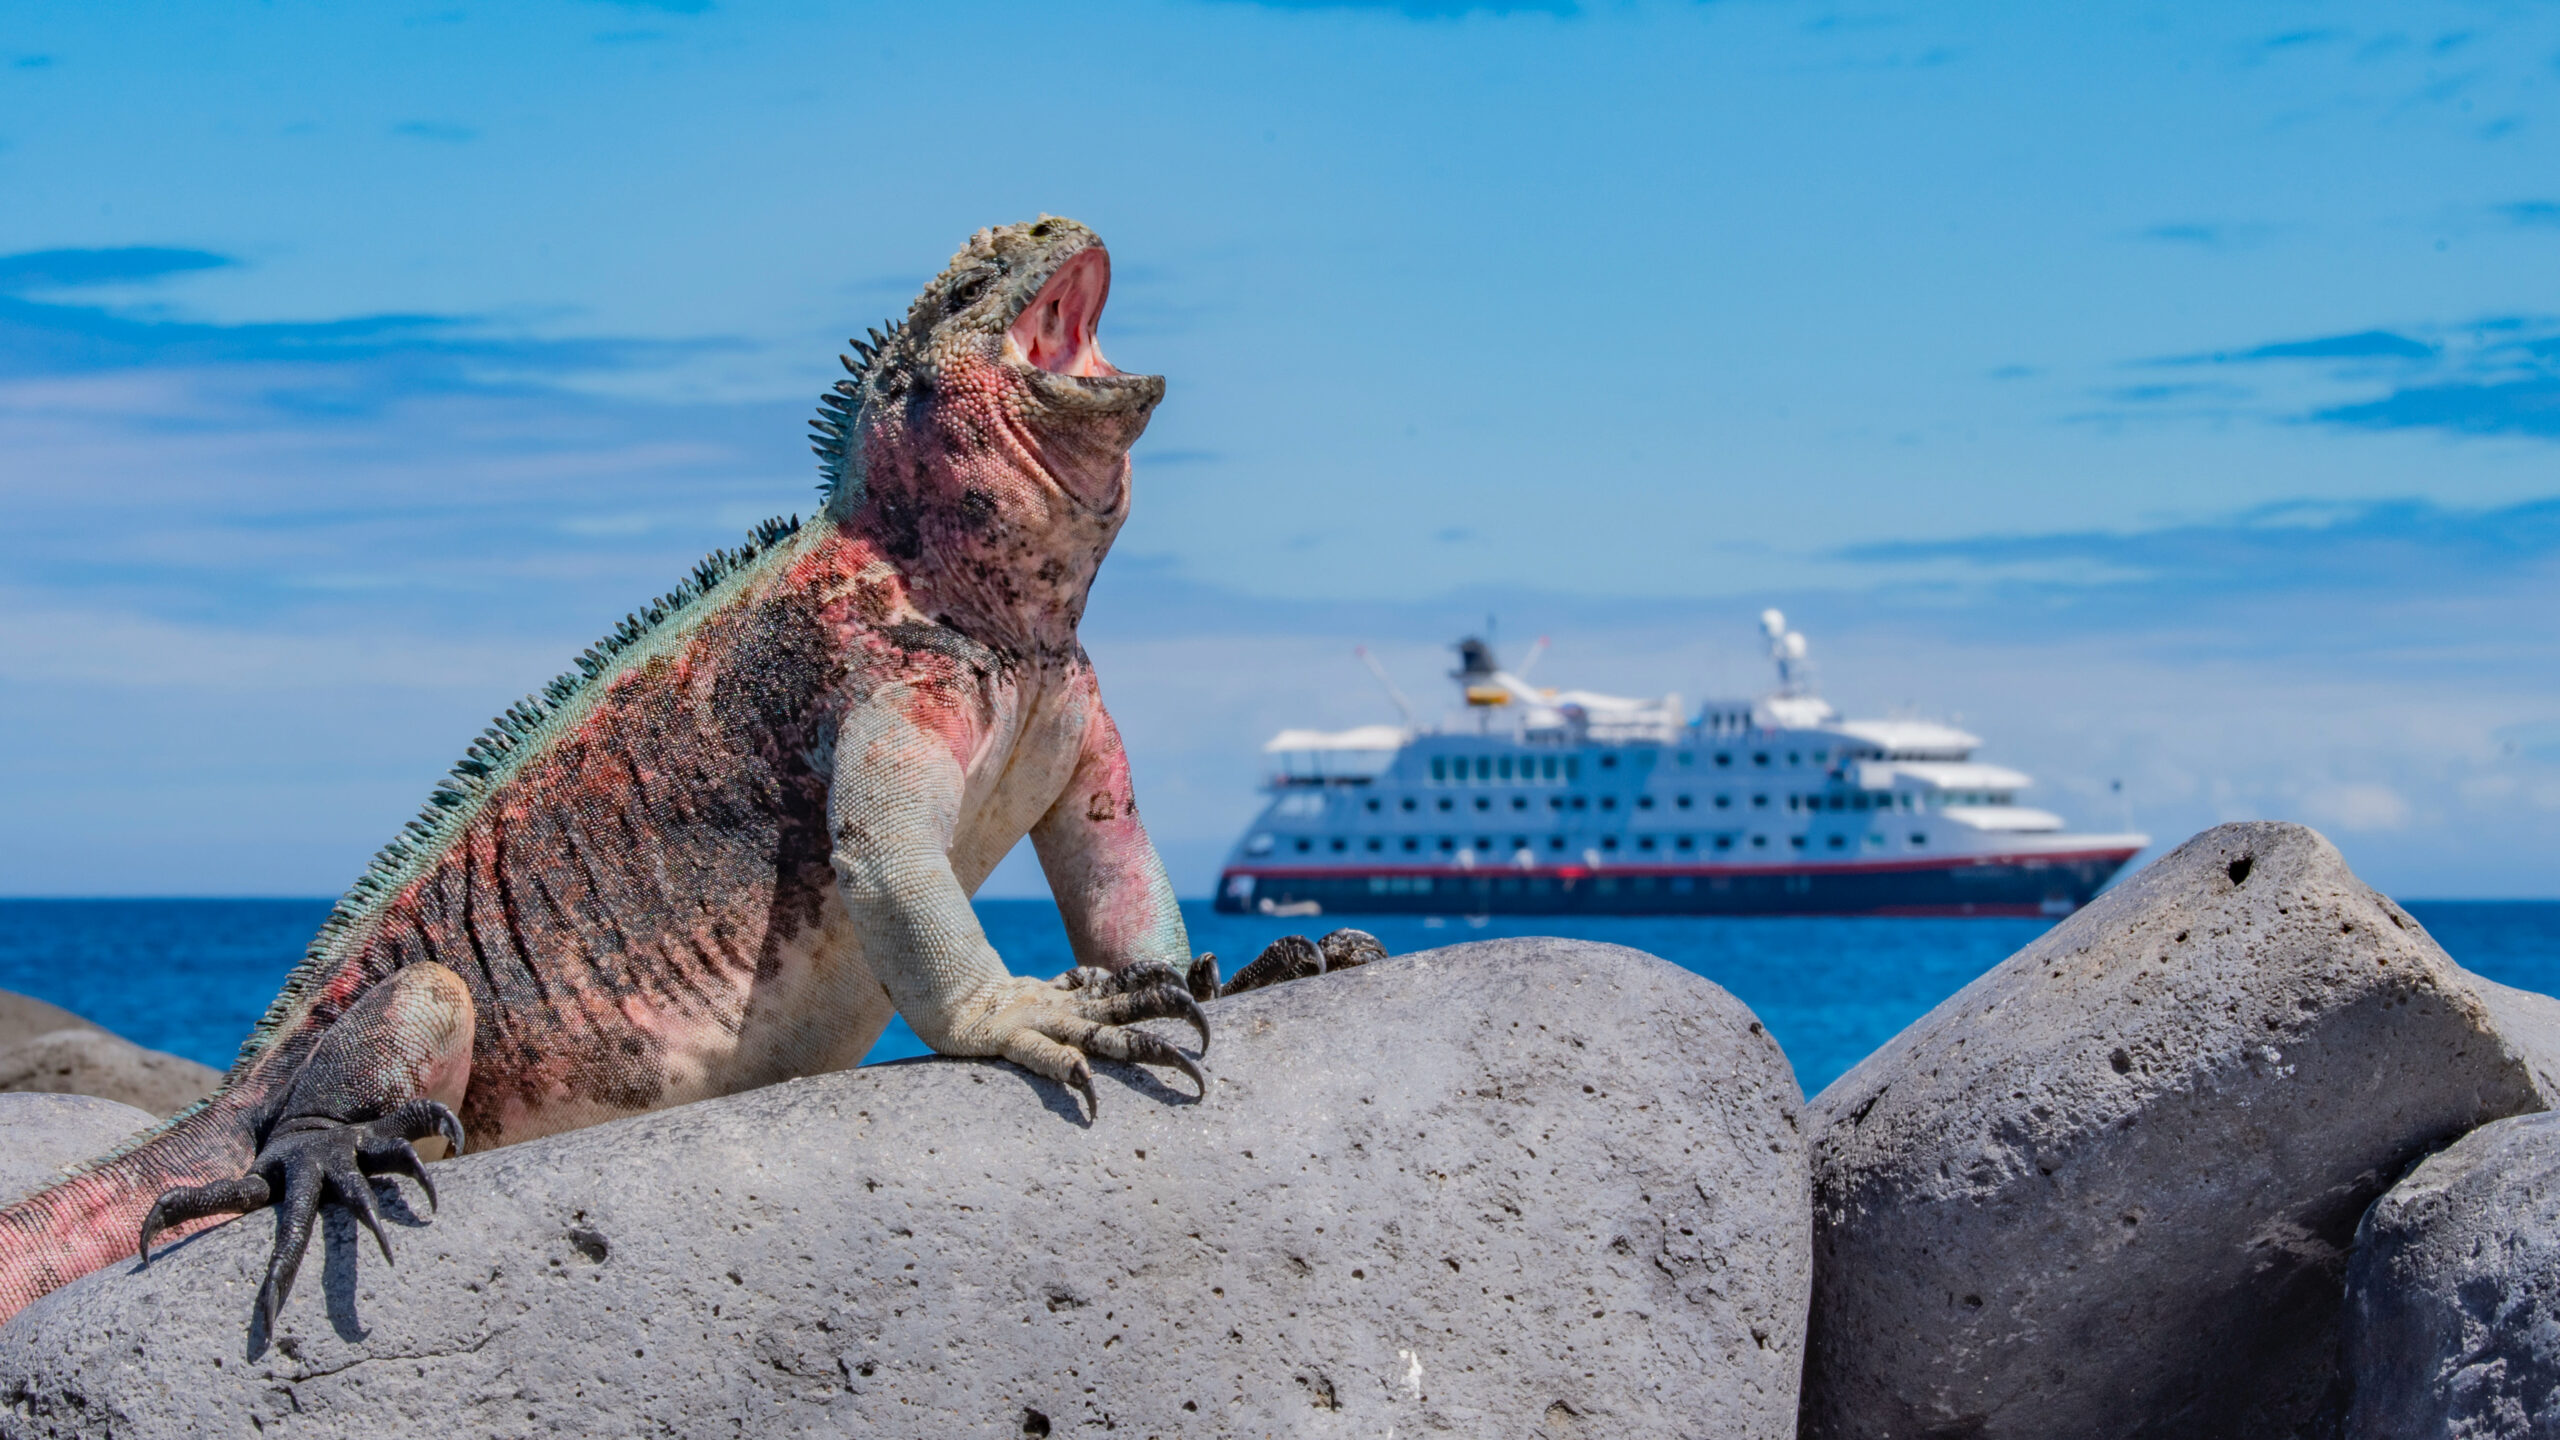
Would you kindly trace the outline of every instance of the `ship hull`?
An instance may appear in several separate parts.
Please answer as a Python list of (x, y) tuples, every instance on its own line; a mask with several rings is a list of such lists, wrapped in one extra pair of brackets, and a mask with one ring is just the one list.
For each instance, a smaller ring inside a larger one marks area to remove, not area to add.
[(2066, 914), (2088, 901), (2136, 852), (2131, 848), (2048, 854), (1970, 856), (1947, 860), (1784, 866), (1612, 867), (1602, 872), (1574, 866), (1536, 869), (1254, 866), (1230, 867), (1221, 878), (1215, 908), (1225, 913), (1507, 915), (1794, 915), (2025, 916)]

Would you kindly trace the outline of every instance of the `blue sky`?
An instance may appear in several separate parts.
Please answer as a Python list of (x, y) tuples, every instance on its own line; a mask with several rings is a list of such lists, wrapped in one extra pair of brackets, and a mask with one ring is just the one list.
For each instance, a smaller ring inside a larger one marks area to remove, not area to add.
[(1348, 647), (1369, 642), (1417, 694), (1435, 687), (1445, 641), (1494, 612), (1506, 637), (1555, 636), (1544, 677), (1692, 696), (1757, 688), (1750, 617), (1771, 602), (1801, 617), (1843, 705), (1962, 716), (2074, 819), (2113, 824), (2122, 778), (2139, 823), (2167, 840), (2227, 817), (2308, 819), (2403, 895), (2560, 895), (2560, 9), (2499, 4), (1842, 7), (1763, 0), (1699, 4), (878, 6), (571, 0), (503, 5), (14, 4), (0, 26), (0, 761), (0, 893), (334, 893), (484, 721), (713, 546), (812, 497), (800, 422), (845, 336), (895, 310), (975, 226), (1053, 210), (1093, 223), (1115, 247), (1112, 355), (1171, 380), (1089, 631), (1179, 886), (1196, 894), (1252, 806), (1256, 746), (1273, 727), (1383, 716)]

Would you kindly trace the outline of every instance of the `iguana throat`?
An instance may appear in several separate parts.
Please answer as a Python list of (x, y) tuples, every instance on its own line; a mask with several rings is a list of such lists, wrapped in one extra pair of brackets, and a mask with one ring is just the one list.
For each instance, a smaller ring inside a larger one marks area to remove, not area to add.
[(1093, 576), (1128, 512), (1130, 451), (1164, 392), (1161, 376), (1124, 374), (1105, 358), (1096, 334), (1110, 286), (1110, 258), (1097, 236), (1077, 222), (1045, 216), (1039, 221), (979, 231), (919, 297), (902, 323), (855, 346), (861, 357), (823, 402), (815, 439), (828, 479), (829, 513), (848, 529), (875, 541), (905, 572), (918, 607), (997, 649), (1019, 654), (1068, 655)]

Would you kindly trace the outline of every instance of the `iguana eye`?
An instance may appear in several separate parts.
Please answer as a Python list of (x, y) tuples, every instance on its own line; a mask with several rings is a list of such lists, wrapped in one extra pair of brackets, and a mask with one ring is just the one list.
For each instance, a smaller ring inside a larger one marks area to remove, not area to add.
[(990, 271), (980, 270), (957, 281), (951, 290), (947, 306), (948, 310), (954, 312), (967, 308), (983, 295), (997, 277)]

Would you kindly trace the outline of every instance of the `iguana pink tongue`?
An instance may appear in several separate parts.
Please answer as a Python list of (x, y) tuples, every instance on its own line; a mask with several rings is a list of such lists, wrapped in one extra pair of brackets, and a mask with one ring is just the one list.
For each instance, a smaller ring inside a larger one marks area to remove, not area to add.
[(1092, 379), (1120, 373), (1103, 356), (1096, 338), (1096, 327), (1109, 292), (1110, 270), (1107, 252), (1097, 245), (1072, 257), (1053, 275), (1007, 331), (1010, 339), (1029, 363), (1050, 373)]

